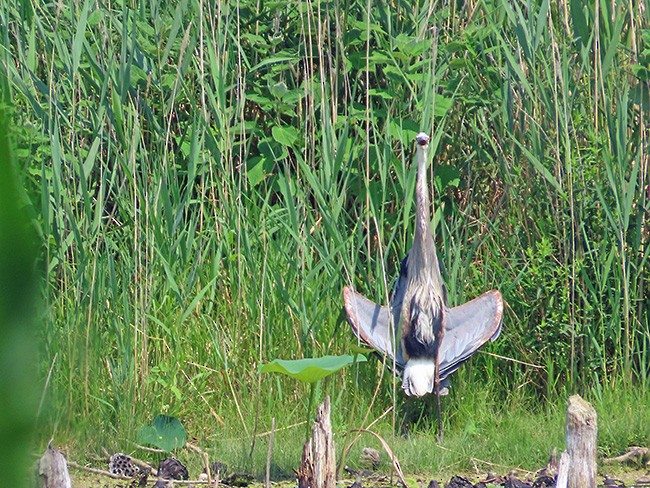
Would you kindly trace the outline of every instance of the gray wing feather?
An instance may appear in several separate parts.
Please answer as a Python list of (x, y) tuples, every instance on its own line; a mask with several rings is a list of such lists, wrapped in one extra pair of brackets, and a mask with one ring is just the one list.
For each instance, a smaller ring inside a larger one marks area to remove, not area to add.
[(462, 305), (447, 310), (444, 319), (445, 333), (439, 350), (440, 366), (440, 376), (443, 378), (454, 372), (482, 346), (487, 342), (496, 340), (500, 333), (503, 315), (503, 299), (498, 291), (492, 290)]
[(394, 344), (395, 339), (399, 342), (398, 330), (391, 326), (389, 309), (377, 304), (357, 293), (350, 287), (346, 286), (343, 291), (344, 303), (348, 320), (354, 333), (362, 342), (381, 353), (387, 356), (392, 364), (394, 357), (397, 368), (403, 369), (405, 362), (402, 356), (399, 345), (396, 352)]

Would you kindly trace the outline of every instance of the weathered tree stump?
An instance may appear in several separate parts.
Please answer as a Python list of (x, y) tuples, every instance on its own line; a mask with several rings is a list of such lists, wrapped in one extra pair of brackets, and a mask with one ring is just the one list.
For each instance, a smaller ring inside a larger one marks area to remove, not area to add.
[(40, 488), (71, 488), (71, 481), (67, 466), (67, 462), (63, 454), (58, 450), (54, 448), (50, 444), (45, 452), (39, 461), (38, 471), (39, 477), (39, 484)]
[(335, 488), (335, 473), (336, 469), (334, 445), (332, 437), (332, 430), (330, 416), (330, 400), (328, 395), (318, 409), (317, 416), (312, 429), (312, 438), (304, 444), (301, 465), (298, 471), (298, 488)]
[(597, 414), (592, 406), (578, 395), (574, 395), (569, 398), (566, 416), (566, 438), (567, 450), (562, 454), (558, 470), (557, 488), (589, 488), (596, 487), (597, 466), (596, 462), (597, 446)]

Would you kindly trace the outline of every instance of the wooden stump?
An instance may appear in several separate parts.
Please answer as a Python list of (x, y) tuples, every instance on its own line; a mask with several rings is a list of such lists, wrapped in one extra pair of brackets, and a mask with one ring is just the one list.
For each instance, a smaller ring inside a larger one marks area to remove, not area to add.
[(566, 416), (566, 437), (567, 451), (561, 455), (557, 484), (557, 488), (595, 488), (597, 471), (596, 467), (597, 441), (597, 416), (593, 407), (578, 395), (574, 395), (569, 398)]
[(71, 488), (71, 481), (67, 466), (67, 462), (63, 454), (58, 450), (49, 445), (39, 462), (38, 471), (40, 481), (39, 486), (42, 488)]
[(312, 429), (312, 438), (304, 444), (301, 465), (298, 471), (298, 488), (335, 488), (335, 473), (336, 469), (335, 456), (330, 415), (330, 400), (328, 395), (318, 409), (317, 416)]

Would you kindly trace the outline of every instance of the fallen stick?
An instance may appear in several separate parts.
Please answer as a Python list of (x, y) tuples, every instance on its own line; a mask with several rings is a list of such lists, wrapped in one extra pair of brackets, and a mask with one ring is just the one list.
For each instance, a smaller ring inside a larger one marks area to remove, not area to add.
[(112, 473), (108, 471), (96, 468), (93, 468), (81, 465), (73, 461), (68, 461), (68, 465), (74, 468), (112, 478), (113, 479), (127, 480), (131, 480), (132, 478)]
[(621, 463), (633, 460), (633, 461), (643, 463), (643, 461), (646, 456), (650, 456), (650, 449), (642, 447), (634, 446), (630, 447), (626, 453), (616, 457), (608, 458), (604, 459), (604, 463), (610, 463), (619, 462)]

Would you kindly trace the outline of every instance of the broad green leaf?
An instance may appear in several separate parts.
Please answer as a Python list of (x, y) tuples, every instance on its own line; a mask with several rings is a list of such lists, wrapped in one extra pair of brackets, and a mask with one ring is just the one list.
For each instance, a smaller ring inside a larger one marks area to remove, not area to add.
[(275, 126), (272, 129), (272, 135), (275, 141), (285, 146), (292, 146), (298, 137), (298, 134), (295, 128), (289, 126), (285, 127)]
[(97, 136), (93, 142), (83, 163), (83, 176), (86, 180), (89, 178), (93, 169), (95, 165), (96, 158), (101, 140), (100, 136)]
[(532, 163), (534, 168), (556, 189), (558, 193), (562, 198), (566, 198), (566, 193), (562, 187), (560, 183), (555, 177), (531, 151), (520, 143), (518, 140), (513, 140), (521, 150), (528, 158), (528, 160)]
[(342, 355), (340, 356), (326, 356), (318, 358), (309, 358), (297, 360), (288, 360), (276, 359), (269, 363), (260, 366), (258, 370), (259, 373), (275, 372), (285, 374), (301, 381), (311, 383), (318, 381), (328, 376), (344, 367), (356, 362), (363, 362), (367, 361), (366, 357), (362, 355), (353, 356), (351, 355)]
[(163, 450), (169, 452), (176, 448), (180, 448), (184, 446), (186, 442), (186, 432), (180, 421), (176, 418), (168, 415), (158, 414), (150, 424), (142, 427), (138, 431), (137, 440), (139, 444), (146, 445), (150, 445)]

